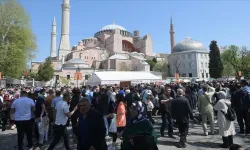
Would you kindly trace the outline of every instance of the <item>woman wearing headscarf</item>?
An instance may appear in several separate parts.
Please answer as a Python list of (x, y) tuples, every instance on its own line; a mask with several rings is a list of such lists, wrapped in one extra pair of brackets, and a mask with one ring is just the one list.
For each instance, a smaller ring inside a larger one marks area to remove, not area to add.
[(144, 103), (140, 101), (136, 101), (132, 103), (132, 104), (129, 108), (129, 110), (131, 114), (131, 118), (128, 123), (123, 133), (123, 141), (121, 149), (124, 150), (158, 150), (156, 143), (157, 142), (157, 138), (155, 134), (155, 131), (153, 127), (151, 122), (148, 120), (147, 115), (147, 111), (146, 107)]
[(219, 100), (218, 101), (215, 105), (214, 108), (214, 110), (218, 111), (217, 118), (218, 116), (219, 133), (222, 137), (223, 143), (221, 146), (223, 148), (229, 148), (233, 143), (233, 135), (235, 135), (235, 131), (234, 122), (226, 119), (225, 115), (227, 112), (228, 108), (231, 104), (230, 100), (226, 99), (226, 93), (223, 91), (219, 91), (221, 92), (218, 92), (217, 96)]

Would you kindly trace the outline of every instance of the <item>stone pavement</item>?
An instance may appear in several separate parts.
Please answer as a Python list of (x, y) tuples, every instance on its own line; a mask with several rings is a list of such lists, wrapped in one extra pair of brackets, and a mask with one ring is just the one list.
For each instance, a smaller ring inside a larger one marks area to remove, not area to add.
[[(217, 124), (215, 129), (217, 134), (213, 135), (204, 136), (203, 131), (201, 125), (197, 124), (190, 123), (190, 129), (189, 131), (190, 135), (188, 135), (187, 140), (188, 143), (186, 148), (184, 149), (189, 150), (225, 150), (218, 147), (218, 146), (222, 141), (221, 137), (218, 135), (218, 129)], [(159, 129), (160, 129), (161, 122), (160, 117), (153, 117), (156, 121), (155, 128), (158, 136), (159, 136), (158, 140), (158, 144), (159, 150), (181, 150), (181, 148), (177, 148), (176, 146), (179, 139), (178, 134), (178, 130), (174, 130), (174, 132), (176, 139), (173, 139), (166, 136), (167, 137), (160, 137)], [(18, 149), (13, 147), (17, 145), (17, 141), (16, 130), (8, 130), (4, 132), (0, 132), (0, 150), (15, 150)], [(244, 148), (250, 148), (250, 136), (240, 135), (235, 135), (234, 138), (234, 143), (240, 144), (244, 146)], [(63, 150), (64, 148), (63, 139), (54, 150)], [(77, 148), (76, 147), (75, 143), (74, 145), (71, 138), (70, 137), (70, 141), (72, 149), (73, 149)], [(111, 145), (111, 138), (110, 138), (106, 140), (110, 148)], [(40, 148), (44, 150), (47, 149), (49, 143), (44, 145), (46, 146)], [(120, 141), (117, 142), (116, 150), (119, 149), (119, 143)], [(113, 149), (109, 148), (109, 150), (115, 150)], [(36, 150), (40, 149), (36, 148)], [(26, 143), (26, 139), (25, 142), (23, 143)]]

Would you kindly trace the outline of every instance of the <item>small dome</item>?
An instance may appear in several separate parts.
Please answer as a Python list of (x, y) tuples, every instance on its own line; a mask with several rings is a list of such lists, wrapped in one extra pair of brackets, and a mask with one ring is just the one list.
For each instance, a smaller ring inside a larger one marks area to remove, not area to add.
[(118, 29), (126, 31), (127, 30), (123, 27), (119, 25), (117, 25), (113, 23), (114, 24), (107, 25), (100, 29), (102, 30), (100, 31), (105, 30), (113, 30)]
[(66, 69), (75, 69), (79, 67), (80, 68), (88, 68), (89, 67), (88, 63), (83, 60), (79, 58), (73, 58), (75, 59), (71, 59), (64, 64), (63, 63), (63, 68)]
[(122, 55), (118, 55), (116, 54), (112, 56), (107, 59), (128, 59), (128, 58)]
[(207, 50), (203, 45), (203, 44), (197, 41), (193, 40), (188, 37), (186, 39), (181, 42), (176, 44), (173, 49), (174, 54), (176, 52), (177, 52), (194, 51), (192, 50), (201, 51), (207, 51)]

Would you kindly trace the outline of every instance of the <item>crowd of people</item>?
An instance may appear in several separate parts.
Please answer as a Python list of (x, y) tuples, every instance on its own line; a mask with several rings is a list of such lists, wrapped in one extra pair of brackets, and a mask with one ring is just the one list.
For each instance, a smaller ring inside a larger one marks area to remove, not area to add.
[[(78, 150), (107, 150), (106, 137), (112, 137), (112, 147), (116, 146), (118, 137), (122, 141), (121, 146), (121, 150), (157, 150), (157, 138), (154, 127), (155, 122), (153, 116), (160, 115), (162, 121), (160, 131), (161, 136), (165, 136), (165, 131), (167, 127), (167, 135), (171, 138), (175, 138), (174, 131), (174, 127), (178, 127), (180, 139), (177, 147), (185, 148), (189, 131), (189, 121), (193, 120), (201, 123), (203, 130), (204, 136), (215, 135), (214, 124), (218, 121), (219, 130), (219, 134), (222, 138), (222, 143), (220, 147), (232, 150), (240, 150), (244, 149), (240, 145), (234, 144), (233, 137), (236, 133), (233, 121), (237, 120), (240, 128), (239, 134), (250, 135), (250, 87), (246, 80), (231, 82), (212, 82), (190, 83), (172, 83), (164, 85), (144, 84), (140, 84), (133, 86), (128, 85), (124, 87), (101, 85), (92, 87), (88, 86), (73, 89), (68, 87), (58, 89), (46, 87), (5, 89), (0, 90), (0, 97), (1, 119), (2, 131), (5, 131), (8, 125), (9, 129), (13, 129), (17, 128), (18, 140), (18, 149), (23, 150), (23, 138), (26, 133), (28, 143), (27, 148), (32, 149), (36, 146), (43, 148), (44, 143), (49, 142), (48, 150), (54, 149), (62, 137), (63, 137), (66, 150), (71, 149), (69, 145), (69, 138), (73, 138)], [(69, 134), (67, 127), (72, 125), (72, 134)], [(210, 132), (208, 132), (207, 127), (208, 122), (210, 125)], [(33, 145), (33, 135), (37, 143)], [(52, 137), (52, 141), (48, 141), (49, 137)]]

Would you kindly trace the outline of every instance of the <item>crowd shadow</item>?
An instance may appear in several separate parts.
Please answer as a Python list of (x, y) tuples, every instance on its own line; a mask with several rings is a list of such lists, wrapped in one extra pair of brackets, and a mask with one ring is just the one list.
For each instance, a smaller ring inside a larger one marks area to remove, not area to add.
[(178, 147), (178, 142), (176, 141), (162, 141), (158, 140), (157, 145), (171, 146), (173, 146)]
[(219, 144), (221, 143), (210, 142), (204, 141), (205, 142), (199, 141), (195, 142), (188, 142), (189, 145), (198, 147), (209, 148), (219, 148)]

